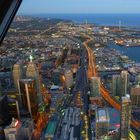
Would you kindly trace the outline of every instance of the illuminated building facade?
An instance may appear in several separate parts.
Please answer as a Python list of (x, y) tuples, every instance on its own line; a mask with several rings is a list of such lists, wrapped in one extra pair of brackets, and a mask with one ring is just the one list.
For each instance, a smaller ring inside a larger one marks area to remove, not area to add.
[(6, 93), (8, 97), (9, 114), (12, 119), (13, 117), (16, 118), (20, 118), (20, 107), (21, 107), (19, 103), (20, 103), (21, 99), (20, 101), (20, 96), (18, 92), (13, 91), (10, 91), (6, 92)]
[(70, 88), (73, 84), (73, 74), (71, 70), (66, 70), (64, 74), (65, 78), (65, 82), (66, 88)]
[(17, 91), (18, 89), (18, 84), (19, 78), (20, 80), (22, 76), (22, 72), (21, 65), (20, 64), (14, 64), (13, 69), (13, 74), (14, 84)]
[(17, 100), (9, 99), (8, 104), (9, 110), (9, 114), (10, 118), (14, 118), (12, 117), (17, 118), (19, 119), (20, 117), (19, 104)]
[(29, 112), (32, 117), (33, 115), (34, 120), (37, 114), (38, 108), (37, 96), (37, 92), (35, 80), (31, 79), (22, 79), (19, 81), (21, 94), (22, 96), (22, 100), (23, 108)]
[(30, 56), (30, 61), (28, 65), (27, 64), (26, 77), (29, 78), (34, 79), (36, 84), (37, 90), (37, 94), (38, 98), (37, 96), (38, 102), (39, 103), (43, 102), (42, 101), (41, 90), (40, 92), (41, 88), (40, 87), (39, 74), (38, 70), (35, 64), (32, 62), (33, 58), (34, 57)]
[(96, 131), (95, 129), (96, 133), (96, 138), (97, 140), (101, 138), (103, 135), (107, 134), (109, 127), (110, 124), (108, 123), (110, 123), (109, 114), (107, 109), (99, 108), (101, 109), (97, 109), (96, 112)]
[(122, 97), (121, 110), (121, 130), (120, 128), (121, 136), (121, 140), (128, 140), (129, 138), (130, 123), (131, 119), (131, 101), (129, 95), (125, 95), (127, 96)]

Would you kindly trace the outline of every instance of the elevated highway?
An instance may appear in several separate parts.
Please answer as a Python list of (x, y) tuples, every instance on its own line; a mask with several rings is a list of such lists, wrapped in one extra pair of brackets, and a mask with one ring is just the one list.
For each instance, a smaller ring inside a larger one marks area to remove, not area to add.
[[(88, 78), (91, 79), (91, 77), (97, 77), (98, 75), (98, 70), (97, 72), (95, 57), (92, 49), (88, 46), (89, 42), (93, 41), (91, 40), (93, 39), (89, 36), (87, 35), (83, 35), (87, 38), (88, 38), (83, 44), (85, 47), (87, 51), (88, 55), (88, 60), (89, 58), (88, 65)], [(100, 86), (101, 96), (113, 107), (119, 111), (121, 110), (121, 105), (113, 98), (112, 97), (107, 89), (101, 84)], [(140, 127), (140, 122), (137, 121), (133, 119), (131, 121), (131, 126), (137, 129), (139, 129)]]

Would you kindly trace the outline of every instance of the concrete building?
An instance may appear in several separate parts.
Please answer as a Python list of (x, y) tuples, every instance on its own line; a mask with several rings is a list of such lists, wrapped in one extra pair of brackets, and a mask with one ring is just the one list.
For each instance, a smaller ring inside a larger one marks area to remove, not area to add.
[(130, 97), (131, 96), (127, 95), (123, 97), (122, 96), (121, 109), (121, 124), (120, 122), (121, 126), (120, 124), (121, 128), (120, 130), (121, 134), (121, 138), (119, 139), (124, 140), (128, 140), (129, 138), (130, 123), (131, 119), (131, 102)]
[(31, 119), (25, 118), (25, 119), (20, 121), (13, 118), (12, 121), (12, 123), (4, 129), (4, 132), (6, 140), (23, 140), (27, 139), (26, 140), (31, 138), (32, 133), (33, 129), (33, 123)]
[(22, 139), (21, 136), (21, 132), (20, 127), (21, 129), (21, 123), (17, 120), (13, 119), (11, 124), (4, 129), (5, 137), (6, 140), (17, 140)]

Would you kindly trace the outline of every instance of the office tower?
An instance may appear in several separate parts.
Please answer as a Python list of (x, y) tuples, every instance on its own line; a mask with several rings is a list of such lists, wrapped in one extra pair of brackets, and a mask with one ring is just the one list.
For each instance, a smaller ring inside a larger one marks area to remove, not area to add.
[(4, 96), (0, 97), (0, 126), (4, 126), (9, 124), (11, 120), (10, 115), (9, 117), (9, 112), (8, 101), (8, 97), (7, 96)]
[(120, 122), (121, 128), (120, 130), (121, 134), (121, 140), (128, 140), (129, 138), (130, 123), (131, 119), (131, 102), (130, 97), (131, 96), (127, 95), (123, 97), (122, 96), (121, 107), (121, 124)]
[(131, 93), (130, 91), (131, 95), (132, 106), (136, 107), (140, 107), (140, 86), (138, 85), (134, 87), (131, 87)]
[(18, 101), (14, 99), (8, 98), (8, 101), (9, 113), (10, 118), (14, 118), (12, 117), (20, 119), (20, 114), (19, 105)]
[(27, 66), (26, 74), (27, 78), (33, 78), (37, 79), (39, 75), (38, 72), (38, 70), (36, 66), (33, 62), (33, 58), (34, 57), (30, 56), (30, 61)]
[(64, 74), (65, 78), (65, 85), (68, 90), (73, 84), (73, 74), (71, 70), (65, 70)]
[(92, 77), (90, 81), (91, 97), (96, 97), (100, 95), (100, 78), (98, 77)]
[(125, 96), (128, 92), (128, 82), (129, 84), (128, 76), (128, 72), (127, 71), (123, 71), (122, 70), (121, 75), (113, 75), (112, 78), (112, 94), (115, 96), (120, 96), (118, 97)]
[(17, 63), (15, 65), (14, 63), (13, 70), (13, 76), (14, 84), (17, 91), (18, 89), (18, 81), (22, 76), (22, 72), (21, 65)]
[(121, 96), (121, 76), (119, 75), (113, 75), (112, 78), (112, 92), (113, 96)]
[(128, 94), (128, 89), (129, 81), (128, 77), (129, 78), (128, 72), (126, 71), (122, 71), (121, 74), (121, 84), (122, 88), (121, 95), (124, 96), (127, 94)]
[(23, 108), (29, 112), (32, 118), (33, 117), (35, 120), (37, 113), (38, 109), (37, 94), (36, 83), (34, 79), (20, 79), (19, 81), (20, 89), (22, 97)]
[(27, 78), (30, 78), (35, 80), (37, 89), (38, 101), (38, 103), (41, 103), (42, 101), (41, 91), (39, 90), (41, 90), (40, 85), (39, 74), (38, 70), (36, 66), (33, 62), (33, 60), (32, 62), (33, 58), (34, 57), (30, 56), (30, 61), (27, 66), (26, 75)]
[(96, 129), (95, 127), (96, 135), (96, 139), (101, 139), (102, 137), (103, 136), (107, 134), (109, 128), (109, 124), (110, 118), (109, 117), (108, 110), (103, 108), (100, 108), (96, 110)]

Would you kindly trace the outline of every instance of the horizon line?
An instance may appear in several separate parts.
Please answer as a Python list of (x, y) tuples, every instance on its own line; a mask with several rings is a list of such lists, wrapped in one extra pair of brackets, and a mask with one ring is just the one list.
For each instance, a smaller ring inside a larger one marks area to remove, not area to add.
[(140, 14), (140, 13), (17, 13), (17, 15), (39, 15), (52, 14)]

